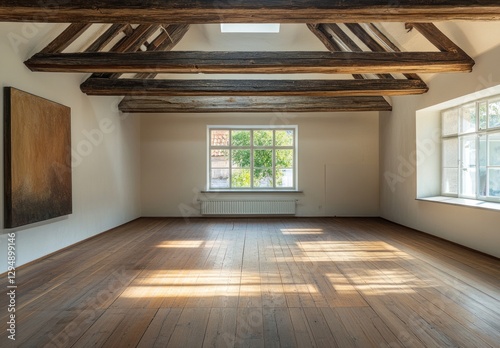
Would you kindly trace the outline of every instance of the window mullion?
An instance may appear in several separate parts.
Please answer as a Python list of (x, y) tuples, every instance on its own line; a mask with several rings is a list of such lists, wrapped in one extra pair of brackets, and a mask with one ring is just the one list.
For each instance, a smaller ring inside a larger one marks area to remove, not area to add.
[(458, 122), (458, 193), (457, 191), (458, 197), (462, 197), (463, 195), (463, 184), (462, 186), (463, 178), (463, 164), (462, 149), (463, 119), (463, 107), (459, 107)]
[(486, 188), (485, 197), (488, 198), (489, 196), (490, 189), (489, 184), (490, 160), (489, 162), (490, 156), (490, 149), (489, 138), (489, 134), (487, 131), (486, 136), (486, 180), (485, 178), (486, 184)]
[[(230, 136), (229, 151), (228, 149), (229, 155), (229, 164), (228, 162), (229, 168), (229, 186), (232, 190), (233, 186), (232, 182), (233, 183), (232, 162), (232, 147), (231, 138)], [(231, 135), (231, 132), (230, 133)]]
[(276, 130), (273, 130), (272, 135), (273, 133), (272, 146), (272, 173), (273, 187), (275, 190), (276, 186)]
[[(475, 163), (476, 167), (476, 191), (475, 198), (479, 200), (480, 194), (480, 145), (480, 138), (479, 133), (476, 133), (476, 140), (475, 138), (476, 144), (476, 159)], [(478, 130), (479, 132), (479, 127)]]
[(251, 189), (254, 189), (254, 130), (251, 130), (250, 133), (250, 185)]
[(475, 143), (475, 164), (476, 168), (475, 179), (475, 198), (478, 199), (479, 197), (480, 186), (479, 177), (480, 168), (479, 167), (479, 158), (480, 154), (479, 145), (480, 120), (480, 112), (479, 108), (480, 103), (476, 102), (475, 104), (476, 108), (476, 122)]
[(460, 135), (458, 144), (459, 148), (458, 150), (459, 156), (459, 193), (459, 197), (464, 197), (464, 189), (463, 185), (464, 177), (464, 171), (465, 167), (464, 162), (463, 145), (464, 137)]
[(209, 166), (208, 173), (208, 188), (211, 189), (212, 187), (212, 144), (211, 146), (212, 140), (212, 134), (213, 133), (209, 132), (209, 142), (208, 159), (208, 168)]

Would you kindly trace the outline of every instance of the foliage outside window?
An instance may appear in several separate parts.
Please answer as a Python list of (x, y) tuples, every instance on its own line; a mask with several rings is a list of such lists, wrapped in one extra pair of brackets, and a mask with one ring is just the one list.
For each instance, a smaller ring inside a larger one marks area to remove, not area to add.
[(500, 201), (500, 96), (465, 104), (442, 112), (442, 194), (444, 195), (488, 201)]
[(262, 190), (277, 189), (292, 190), (296, 189), (296, 127), (277, 128), (266, 126), (268, 127), (243, 128), (221, 127), (209, 127), (209, 190)]

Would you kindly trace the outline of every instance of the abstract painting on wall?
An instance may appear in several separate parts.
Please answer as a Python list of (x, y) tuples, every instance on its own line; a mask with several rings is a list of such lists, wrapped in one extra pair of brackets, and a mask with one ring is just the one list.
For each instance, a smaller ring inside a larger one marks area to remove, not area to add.
[(12, 228), (67, 215), (72, 213), (71, 139), (71, 109), (65, 106), (11, 87), (6, 87), (4, 102), (4, 164), (5, 228)]

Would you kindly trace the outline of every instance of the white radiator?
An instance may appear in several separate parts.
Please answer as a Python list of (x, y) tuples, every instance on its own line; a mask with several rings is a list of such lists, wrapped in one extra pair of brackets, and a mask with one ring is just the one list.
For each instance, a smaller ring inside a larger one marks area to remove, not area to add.
[(296, 200), (262, 200), (258, 201), (254, 200), (250, 201), (217, 201), (214, 200), (210, 201), (201, 201), (201, 213), (204, 215), (294, 215), (296, 207)]

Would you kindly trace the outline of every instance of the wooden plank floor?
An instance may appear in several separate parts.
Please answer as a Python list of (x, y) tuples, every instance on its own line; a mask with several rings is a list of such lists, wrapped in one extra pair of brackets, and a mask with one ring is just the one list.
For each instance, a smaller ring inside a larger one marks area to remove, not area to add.
[[(34, 347), (343, 347), (500, 347), (500, 260), (379, 219), (330, 218), (316, 219), (193, 219), (188, 222), (182, 219), (141, 218), (20, 269), (17, 274), (17, 334), (15, 344), (9, 341), (5, 329), (0, 330), (0, 347)], [(7, 319), (7, 299), (5, 295), (0, 298), (2, 311), (0, 319), (5, 327)], [(4, 290), (7, 285), (5, 275), (0, 283)]]

